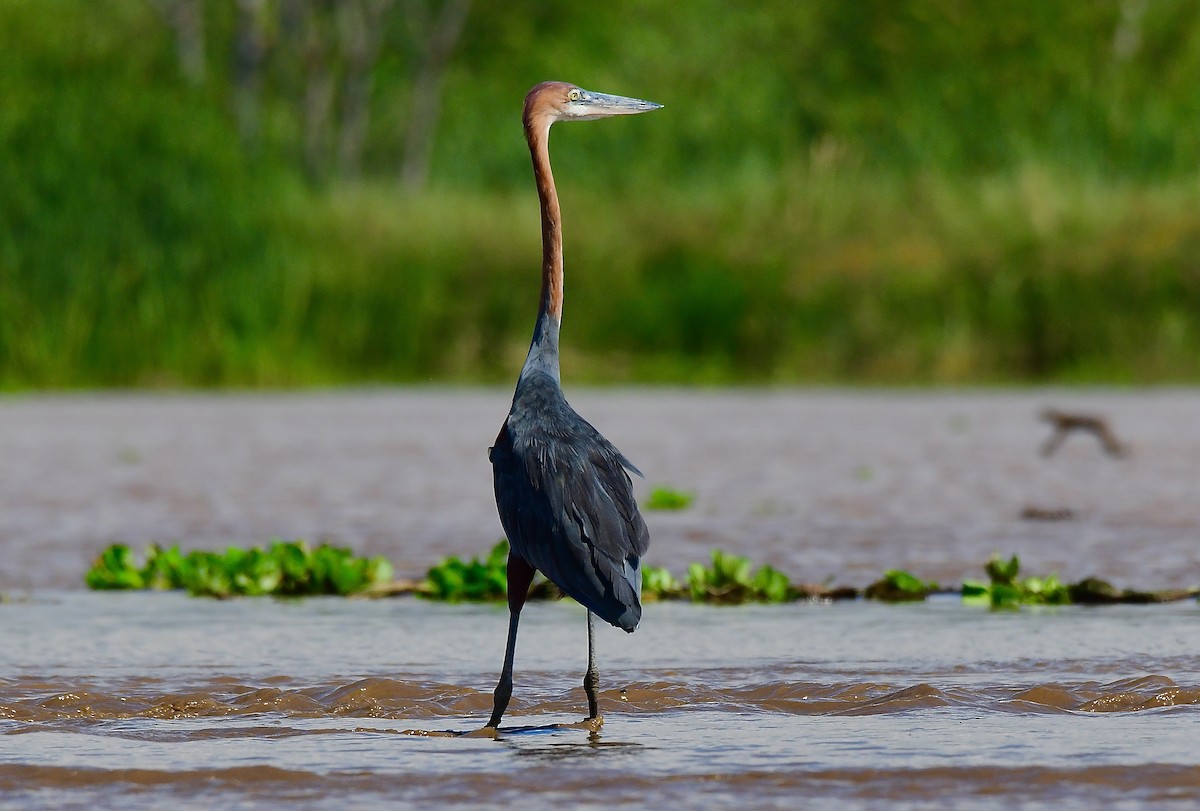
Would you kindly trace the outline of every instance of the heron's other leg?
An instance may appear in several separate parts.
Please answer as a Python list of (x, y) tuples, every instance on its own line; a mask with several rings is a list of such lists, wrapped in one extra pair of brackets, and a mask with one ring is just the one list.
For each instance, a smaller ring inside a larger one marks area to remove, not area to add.
[(588, 665), (584, 676), (583, 683), (588, 702), (589, 711), (588, 720), (592, 720), (598, 717), (598, 705), (597, 692), (599, 680), (594, 645), (594, 618), (590, 609), (587, 613), (588, 659)]
[(527, 597), (535, 570), (522, 558), (510, 552), (507, 562), (507, 592), (510, 615), (505, 657), (501, 675), (494, 692), (494, 702), (493, 711), (487, 726), (494, 728), (498, 727), (508, 704), (512, 691), (512, 675), (519, 616)]

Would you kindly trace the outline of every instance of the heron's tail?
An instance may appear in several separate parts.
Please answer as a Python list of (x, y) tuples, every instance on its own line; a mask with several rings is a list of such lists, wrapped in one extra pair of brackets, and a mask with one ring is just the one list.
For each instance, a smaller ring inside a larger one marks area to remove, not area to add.
[(607, 611), (597, 611), (596, 613), (611, 624), (631, 633), (636, 629), (641, 619), (642, 607), (640, 598), (642, 582), (642, 575), (639, 558), (632, 556), (625, 558), (622, 576), (614, 577), (611, 600), (605, 600)]
[(607, 620), (615, 626), (629, 633), (634, 632), (640, 622), (642, 610), (640, 600), (636, 600), (631, 606), (626, 607), (625, 611), (614, 619)]

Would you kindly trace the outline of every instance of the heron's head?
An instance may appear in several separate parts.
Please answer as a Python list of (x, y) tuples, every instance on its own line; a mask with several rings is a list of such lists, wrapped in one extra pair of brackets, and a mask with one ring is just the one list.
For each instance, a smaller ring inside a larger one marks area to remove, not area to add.
[(532, 88), (525, 99), (524, 118), (527, 126), (541, 125), (548, 127), (556, 121), (583, 121), (612, 116), (637, 114), (660, 108), (660, 104), (638, 99), (589, 91), (569, 83), (553, 81), (542, 83)]

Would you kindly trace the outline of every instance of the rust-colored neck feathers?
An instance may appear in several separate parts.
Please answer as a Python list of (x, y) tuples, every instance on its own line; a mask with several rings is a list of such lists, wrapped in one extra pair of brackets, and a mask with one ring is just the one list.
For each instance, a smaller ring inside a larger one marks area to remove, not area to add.
[(549, 158), (548, 141), (550, 128), (555, 119), (554, 98), (562, 93), (561, 87), (568, 87), (558, 82), (546, 82), (532, 89), (526, 98), (523, 115), (525, 133), (531, 155), (535, 180), (541, 206), (541, 222), (543, 257), (541, 301), (539, 315), (548, 314), (558, 325), (561, 321), (563, 302), (563, 259), (561, 213)]

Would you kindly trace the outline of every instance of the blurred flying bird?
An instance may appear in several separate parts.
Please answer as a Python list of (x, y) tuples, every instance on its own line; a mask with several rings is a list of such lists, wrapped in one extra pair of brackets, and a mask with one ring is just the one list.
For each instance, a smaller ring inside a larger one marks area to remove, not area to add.
[(565, 82), (546, 82), (533, 87), (524, 100), (523, 121), (540, 202), (543, 256), (540, 306), (528, 355), (518, 379), (511, 409), (490, 452), (498, 512), (511, 546), (506, 568), (510, 619), (503, 670), (494, 693), (494, 707), (487, 727), (499, 726), (512, 692), (512, 670), (519, 617), (535, 571), (539, 571), (587, 609), (588, 663), (583, 681), (589, 708), (588, 722), (599, 725), (593, 614), (631, 633), (640, 622), (641, 558), (649, 546), (648, 530), (638, 510), (627, 470), (642, 475), (616, 448), (568, 405), (560, 385), (558, 341), (563, 302), (563, 264), (561, 214), (548, 153), (548, 134), (555, 121), (580, 121), (646, 112), (662, 106), (647, 101), (587, 91)]

